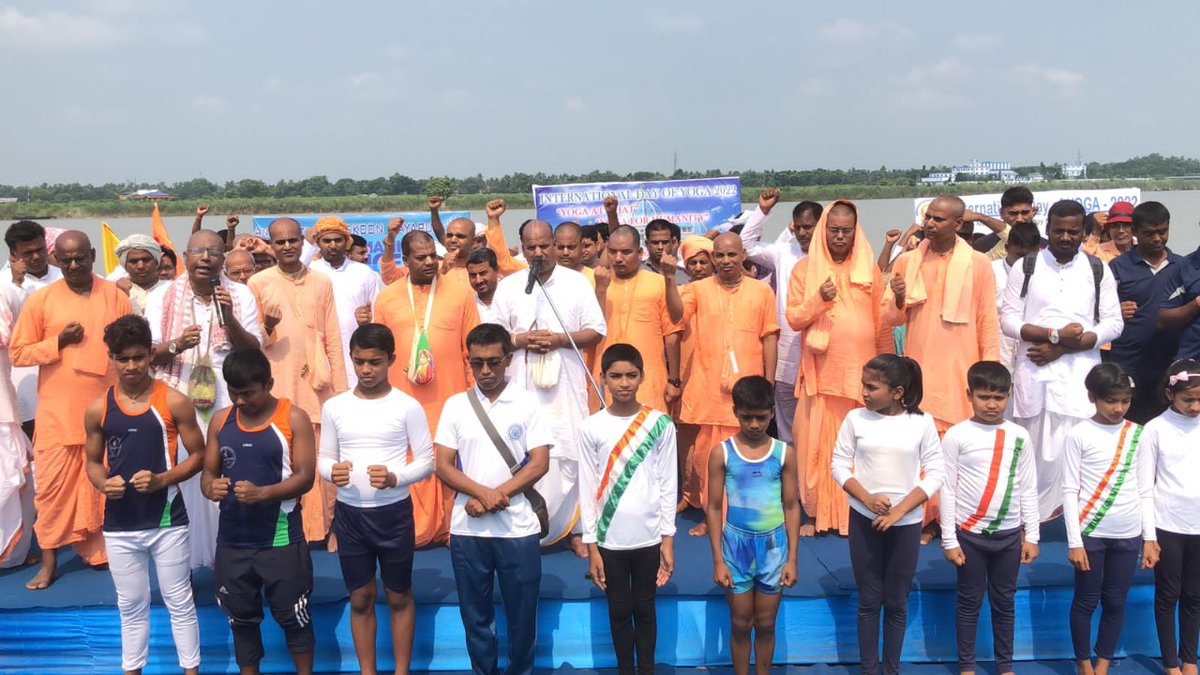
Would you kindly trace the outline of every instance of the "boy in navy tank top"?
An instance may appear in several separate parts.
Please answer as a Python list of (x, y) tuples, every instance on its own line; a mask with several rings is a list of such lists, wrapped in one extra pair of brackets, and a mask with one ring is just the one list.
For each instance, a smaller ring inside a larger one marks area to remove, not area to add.
[(235, 657), (242, 673), (257, 673), (264, 654), (260, 628), (263, 615), (261, 594), (264, 588), (273, 617), (281, 627), (297, 673), (312, 673), (314, 637), (307, 606), (313, 583), (311, 559), (301, 530), (300, 497), (312, 488), (315, 474), (315, 438), (309, 416), (286, 399), (275, 398), (271, 393), (273, 382), (269, 361), (260, 349), (241, 349), (227, 356), (222, 369), (233, 406), (217, 412), (210, 423), (202, 484), (204, 496), (221, 504), (213, 575), (219, 604), (228, 617), (233, 637)]
[[(103, 338), (118, 373), (118, 383), (88, 407), (85, 416), (87, 474), (90, 481), (106, 498), (103, 528), (122, 626), (122, 671), (139, 674), (148, 662), (150, 623), (150, 589), (148, 565), (153, 560), (163, 601), (169, 612), (180, 667), (188, 674), (197, 673), (200, 660), (198, 625), (190, 580), (188, 517), (178, 484), (200, 471), (204, 455), (204, 442), (191, 400), (150, 376), (152, 340), (149, 324), (139, 315), (127, 315), (106, 326)], [(187, 449), (187, 459), (177, 462), (179, 442)]]

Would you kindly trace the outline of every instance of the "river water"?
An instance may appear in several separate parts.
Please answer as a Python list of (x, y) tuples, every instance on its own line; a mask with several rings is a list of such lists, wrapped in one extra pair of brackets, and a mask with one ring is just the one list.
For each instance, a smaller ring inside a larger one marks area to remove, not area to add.
[[(1144, 192), (1142, 199), (1162, 201), (1172, 213), (1171, 248), (1177, 252), (1187, 253), (1200, 246), (1200, 191), (1183, 191)], [(876, 250), (881, 248), (885, 231), (894, 228), (905, 229), (913, 220), (913, 199), (875, 199), (857, 201), (863, 228)], [(105, 219), (120, 238), (135, 233), (150, 233), (150, 218), (117, 217)], [(54, 219), (43, 221), (44, 225), (67, 229), (79, 229), (90, 235), (98, 246), (101, 218), (86, 219)], [(785, 228), (795, 202), (779, 204), (767, 224), (764, 235), (764, 240), (771, 241)], [(176, 245), (183, 246), (189, 235), (193, 219), (190, 215), (164, 217), (164, 223)], [(521, 222), (534, 216), (533, 209), (515, 209), (507, 212), (504, 218), (506, 235), (511, 244), (517, 242), (516, 229)], [(220, 229), (224, 224), (224, 215), (214, 215), (206, 219), (206, 226)], [(252, 216), (242, 217), (241, 232), (252, 232)], [(472, 219), (483, 223), (486, 215), (481, 211), (472, 211)], [(746, 209), (754, 208), (754, 204), (745, 204)]]

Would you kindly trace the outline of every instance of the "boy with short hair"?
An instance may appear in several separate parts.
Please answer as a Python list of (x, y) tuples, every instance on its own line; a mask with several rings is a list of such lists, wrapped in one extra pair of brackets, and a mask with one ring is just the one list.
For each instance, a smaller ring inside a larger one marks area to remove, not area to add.
[(642, 354), (634, 347), (620, 342), (607, 348), (601, 358), (601, 377), (613, 404), (586, 419), (580, 431), (580, 509), (583, 526), (583, 541), (589, 549), (591, 579), (607, 596), (611, 634), (620, 674), (633, 674), (635, 647), (637, 673), (653, 673), (656, 636), (655, 592), (671, 577), (674, 566), (673, 546), (677, 486), (675, 426), (667, 415), (641, 404), (637, 394), (644, 379)]
[(1036, 469), (1026, 429), (1004, 418), (1012, 381), (1009, 371), (997, 362), (982, 361), (968, 368), (968, 396), (973, 409), (973, 417), (948, 429), (942, 441), (946, 478), (941, 491), (940, 518), (944, 555), (957, 569), (956, 627), (960, 673), (974, 673), (977, 623), (986, 586), (991, 610), (997, 671), (1002, 675), (1013, 671), (1014, 598), (1019, 564), (1030, 564), (1038, 557), (1039, 526)]
[[(733, 409), (739, 424), (739, 432), (712, 450), (708, 465), (708, 493), (706, 515), (714, 565), (714, 582), (726, 589), (732, 623), (730, 649), (735, 675), (749, 674), (751, 635), (753, 629), (756, 673), (765, 675), (770, 671), (775, 647), (775, 624), (782, 588), (793, 586), (797, 578), (797, 551), (799, 527), (799, 503), (795, 448), (769, 436), (766, 431), (774, 415), (774, 385), (759, 375), (739, 379), (732, 389)], [(721, 518), (727, 495), (729, 506)]]

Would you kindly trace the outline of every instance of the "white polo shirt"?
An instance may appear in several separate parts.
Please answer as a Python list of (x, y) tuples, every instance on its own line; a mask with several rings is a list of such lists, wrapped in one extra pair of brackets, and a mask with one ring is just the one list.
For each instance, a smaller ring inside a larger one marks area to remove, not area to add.
[[(450, 397), (444, 405), (434, 440), (435, 444), (457, 451), (459, 467), (467, 477), (483, 486), (494, 488), (508, 481), (513, 475), (474, 412), (467, 393), (463, 392)], [(529, 448), (553, 446), (554, 441), (535, 395), (510, 382), (493, 403), (477, 387), (473, 389), (487, 415), (518, 463), (524, 463)], [(539, 535), (540, 529), (538, 520), (526, 498), (519, 494), (510, 498), (509, 506), (503, 510), (478, 517), (469, 517), (464, 509), (469, 497), (460, 492), (455, 499), (451, 519), (450, 535), (504, 538), (516, 538)]]

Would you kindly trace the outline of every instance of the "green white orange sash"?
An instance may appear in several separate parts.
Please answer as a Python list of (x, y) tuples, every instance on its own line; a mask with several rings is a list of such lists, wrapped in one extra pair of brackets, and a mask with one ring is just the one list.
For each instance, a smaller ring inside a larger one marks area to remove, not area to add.
[(633, 475), (659, 440), (671, 421), (667, 415), (644, 406), (610, 452), (605, 469), (600, 479), (596, 495), (599, 512), (597, 519), (597, 544), (604, 544), (608, 530), (619, 503)]
[[(1082, 535), (1086, 536), (1091, 534), (1101, 522), (1116, 499), (1123, 484), (1131, 468), (1142, 429), (1140, 425), (1126, 421), (1120, 433), (1116, 450), (1112, 462), (1093, 493), (1080, 512), (1080, 524), (1082, 528)], [(1133, 431), (1132, 437), (1126, 450), (1126, 437), (1132, 427), (1136, 427)]]
[[(1003, 522), (1011, 506), (1019, 457), (1023, 450), (1023, 438), (1015, 439), (1011, 452), (1006, 447), (1006, 435), (1004, 429), (998, 429), (996, 433), (991, 464), (986, 485), (979, 504), (974, 512), (962, 525), (962, 529), (975, 533), (994, 534)], [(1007, 473), (1006, 484), (1002, 497), (994, 515), (986, 525), (982, 524), (989, 515), (1001, 473)]]

